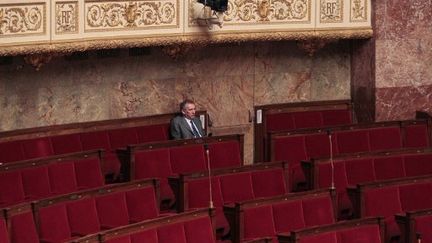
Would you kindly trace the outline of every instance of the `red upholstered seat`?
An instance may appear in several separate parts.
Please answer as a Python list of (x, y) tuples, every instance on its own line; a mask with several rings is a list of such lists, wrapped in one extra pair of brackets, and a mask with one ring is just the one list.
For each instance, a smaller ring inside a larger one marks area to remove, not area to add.
[(368, 130), (355, 130), (353, 131), (345, 131), (337, 132), (336, 134), (337, 144), (338, 144), (337, 148), (339, 153), (352, 153), (359, 152), (370, 151), (369, 136)]
[(294, 120), (295, 128), (305, 128), (322, 127), (323, 125), (323, 121), (322, 117), (321, 112), (317, 111), (308, 111), (306, 112), (296, 112), (292, 113), (293, 118)]
[(108, 132), (111, 147), (112, 151), (119, 148), (125, 148), (127, 145), (138, 144), (138, 136), (135, 128), (131, 127), (133, 128), (127, 128), (112, 130)]
[(83, 151), (83, 148), (81, 142), (80, 135), (78, 134), (67, 134), (69, 135), (54, 136), (50, 138), (53, 146), (54, 154), (62, 154)]
[(291, 201), (280, 203), (274, 204), (272, 205), (275, 229), (276, 233), (288, 232), (306, 227), (306, 224), (304, 219), (303, 212), (302, 203), (300, 199), (296, 201)]
[(174, 175), (171, 168), (170, 159), (170, 153), (169, 149), (157, 149), (153, 150), (137, 151), (134, 155), (134, 179), (156, 178), (160, 179), (160, 188), (161, 200), (174, 200), (174, 195), (170, 187), (166, 178), (170, 176)]
[(220, 183), (222, 194), (222, 196), (224, 203), (230, 203), (243, 201), (255, 198), (254, 197), (252, 186), (251, 176), (250, 173), (238, 173), (224, 176), (220, 178)]
[(213, 243), (215, 242), (214, 235), (212, 229), (212, 225), (209, 217), (204, 217), (206, 218), (199, 218), (194, 220), (188, 221), (184, 223), (184, 228), (186, 239), (188, 243)]
[(152, 187), (144, 187), (144, 188), (127, 191), (125, 192), (128, 214), (129, 218), (129, 222), (138, 222), (147, 219), (156, 218), (159, 213), (154, 188)]
[(405, 159), (405, 165), (404, 163), (405, 172), (407, 176), (414, 176), (421, 175), (432, 174), (432, 154), (426, 154), (422, 155), (416, 155), (406, 156)]
[(158, 238), (157, 229), (148, 229), (150, 230), (142, 231), (132, 234), (130, 237), (132, 243), (139, 243), (143, 242), (150, 243), (158, 243)]
[(10, 142), (4, 142), (0, 143), (0, 151), (2, 151), (0, 154), (0, 163), (5, 163), (23, 160), (27, 157), (24, 155), (24, 151), (21, 144), (21, 141), (12, 141)]
[(209, 145), (209, 150), (210, 164), (211, 168), (219, 168), (230, 167), (241, 166), (242, 162), (240, 155), (240, 149), (238, 141), (227, 141), (225, 142), (213, 143)]
[(432, 217), (431, 215), (427, 215), (427, 216), (416, 217), (415, 220), (415, 231), (421, 234), (422, 240), (422, 242), (432, 242), (432, 230), (431, 232), (432, 226)]
[(201, 171), (206, 169), (206, 161), (204, 155), (204, 149), (202, 145), (194, 145), (190, 146), (184, 146), (174, 147), (170, 148), (170, 160), (171, 166), (173, 173), (177, 174)]
[[(188, 191), (186, 195), (189, 197), (187, 199), (189, 208), (203, 208), (208, 207), (210, 198), (209, 193), (209, 182), (207, 178), (192, 180), (188, 181), (187, 186)], [(221, 188), (218, 177), (212, 177), (212, 198), (213, 202), (216, 207), (222, 207), (223, 203)]]
[[(330, 156), (330, 145), (329, 136), (326, 134), (312, 134), (314, 135), (309, 135), (305, 136), (305, 143), (307, 154), (307, 158), (311, 158), (326, 157)], [(333, 135), (332, 139), (333, 147), (332, 146), (333, 152), (333, 154), (337, 154), (337, 148)]]
[(50, 181), (51, 191), (56, 195), (60, 194), (64, 194), (77, 191), (78, 189), (77, 182), (75, 174), (75, 169), (74, 164), (71, 160), (71, 162), (65, 162), (52, 164), (48, 166), (48, 173)]
[(292, 113), (280, 113), (278, 114), (268, 114), (266, 117), (266, 121), (267, 131), (275, 131), (288, 130), (295, 129), (294, 119), (293, 118)]
[(323, 123), (324, 126), (337, 125), (351, 124), (352, 123), (351, 112), (348, 110), (324, 110), (326, 111), (322, 111), (322, 115)]
[(62, 242), (71, 239), (71, 233), (69, 225), (67, 212), (65, 204), (60, 203), (55, 205), (41, 208), (38, 211), (38, 215), (39, 235), (40, 239), (44, 242)]
[(39, 243), (38, 234), (36, 230), (36, 226), (34, 221), (32, 211), (28, 211), (20, 214), (14, 215), (10, 218), (10, 241), (14, 243)]
[(136, 130), (138, 137), (138, 142), (141, 143), (151, 142), (168, 140), (169, 139), (168, 132), (169, 129), (167, 125), (163, 124), (165, 125), (151, 125), (147, 126), (137, 127)]
[(25, 159), (30, 159), (44, 157), (54, 155), (54, 153), (50, 139), (47, 137), (43, 138), (41, 138), (29, 140), (26, 140), (22, 141), (22, 145), (24, 153)]
[(374, 181), (375, 179), (373, 160), (374, 159), (368, 158), (370, 159), (365, 159), (349, 160), (345, 161), (345, 165), (347, 178), (349, 186), (350, 185), (355, 185), (359, 183), (371, 181)]
[(80, 133), (80, 137), (83, 149), (84, 150), (104, 149), (106, 153), (107, 152), (111, 150), (111, 146), (110, 144), (108, 132), (104, 131), (100, 131), (96, 132)]
[(411, 211), (430, 208), (432, 207), (432, 183), (415, 183), (417, 184), (406, 185), (402, 185), (399, 187), (400, 199), (403, 212), (404, 211)]
[(342, 230), (338, 232), (337, 231), (338, 237), (338, 242), (346, 242), (367, 243), (381, 243), (385, 239), (381, 239), (380, 234), (379, 226), (375, 225), (366, 225), (364, 226), (360, 226), (352, 229)]
[(375, 158), (374, 161), (375, 176), (377, 180), (383, 180), (395, 178), (401, 178), (405, 176), (404, 160), (402, 156), (397, 156), (399, 157), (379, 158)]
[(89, 158), (85, 159), (82, 159), (75, 162), (75, 168), (77, 185), (79, 189), (86, 189), (98, 187), (104, 185), (104, 181), (101, 170), (100, 163), (99, 159), (95, 158)]
[(396, 214), (402, 212), (402, 208), (399, 197), (399, 190), (398, 186), (391, 186), (393, 187), (388, 187), (373, 189), (368, 190), (364, 192), (365, 216), (373, 216), (392, 217)]
[(324, 233), (316, 235), (308, 236), (306, 236), (300, 239), (299, 242), (300, 243), (338, 243), (336, 232), (327, 232), (329, 233)]
[(48, 171), (47, 167), (38, 167), (22, 170), (21, 173), (24, 191), (26, 198), (31, 200), (33, 199), (37, 199), (50, 196), (52, 195), (51, 191), (50, 186)]
[(244, 219), (243, 223), (244, 231), (244, 237), (246, 240), (256, 238), (269, 236), (273, 236), (276, 234), (275, 227), (273, 219), (273, 214), (271, 205), (265, 205), (267, 206), (262, 206), (244, 209), (243, 214)]
[(13, 171), (11, 172), (4, 172), (0, 173), (0, 184), (1, 188), (0, 193), (0, 205), (5, 206), (24, 201), (25, 199), (24, 189), (21, 174), (19, 171)]
[(159, 241), (159, 243), (187, 243), (186, 237), (185, 230), (182, 223), (176, 223), (178, 224), (174, 224), (163, 226), (158, 228), (157, 232)]
[(314, 226), (319, 225), (330, 224), (335, 222), (335, 218), (333, 212), (333, 205), (330, 197), (319, 197), (315, 198), (309, 198), (302, 200), (303, 215), (305, 220), (306, 226)]
[(400, 129), (399, 127), (384, 127), (386, 128), (381, 128), (369, 129), (369, 139), (370, 147), (371, 151), (386, 150), (402, 148), (402, 142), (401, 138)]
[(99, 232), (101, 228), (100, 225), (96, 208), (96, 204), (94, 198), (86, 198), (80, 200), (69, 202), (67, 205), (67, 211), (69, 222), (70, 228), (73, 235), (82, 236), (90, 234)]
[(426, 147), (430, 146), (429, 140), (428, 129), (426, 124), (420, 124), (416, 125), (410, 125), (405, 127), (405, 142), (404, 147)]
[(118, 193), (106, 194), (108, 195), (99, 196), (95, 199), (96, 203), (96, 207), (100, 224), (102, 228), (107, 229), (113, 228), (129, 224), (129, 218), (127, 205), (125, 196), (124, 192), (116, 192)]
[(4, 243), (8, 243), (10, 242), (9, 240), (9, 236), (7, 226), (4, 218), (0, 217), (0, 242)]
[(281, 169), (274, 169), (272, 170), (268, 170), (252, 172), (251, 175), (253, 190), (254, 194), (254, 198), (263, 197), (268, 197), (273, 196), (282, 195), (288, 192), (288, 187), (287, 189), (284, 177), (283, 170)]

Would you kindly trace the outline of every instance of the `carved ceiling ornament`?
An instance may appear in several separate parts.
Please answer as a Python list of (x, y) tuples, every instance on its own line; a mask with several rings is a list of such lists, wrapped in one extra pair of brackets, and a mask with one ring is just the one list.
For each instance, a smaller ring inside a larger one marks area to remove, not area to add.
[(78, 17), (79, 19), (78, 10), (78, 2), (57, 2), (55, 7), (56, 25), (56, 34), (65, 34), (78, 33), (79, 28)]
[(4, 6), (0, 6), (0, 37), (19, 35), (23, 35), (39, 33), (45, 33), (45, 4), (21, 4), (23, 5), (9, 6), (11, 7)]
[(38, 71), (42, 68), (41, 67), (50, 62), (53, 57), (57, 57), (62, 55), (59, 54), (57, 53), (46, 53), (44, 54), (33, 54), (25, 56), (24, 57), (24, 61), (28, 64), (35, 68), (36, 71)]
[(367, 21), (367, 1), (365, 0), (351, 0), (351, 22), (363, 22)]
[(328, 44), (334, 41), (335, 40), (323, 39), (318, 39), (314, 38), (316, 39), (312, 39), (300, 41), (297, 42), (297, 46), (302, 50), (306, 52), (310, 57), (314, 56), (314, 54)]
[(138, 1), (128, 2), (124, 1), (100, 2), (92, 2), (86, 3), (86, 31), (92, 31), (109, 30), (126, 28), (144, 28), (152, 26), (177, 25), (177, 8), (179, 0), (164, 1), (158, 0), (160, 1)]

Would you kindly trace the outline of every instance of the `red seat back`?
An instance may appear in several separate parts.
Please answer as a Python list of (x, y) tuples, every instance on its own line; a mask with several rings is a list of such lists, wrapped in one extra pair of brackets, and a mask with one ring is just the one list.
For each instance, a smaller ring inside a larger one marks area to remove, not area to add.
[(204, 155), (204, 149), (202, 145), (193, 145), (189, 146), (184, 146), (174, 147), (170, 148), (170, 160), (171, 166), (173, 173), (177, 174), (201, 171), (206, 169), (206, 161)]

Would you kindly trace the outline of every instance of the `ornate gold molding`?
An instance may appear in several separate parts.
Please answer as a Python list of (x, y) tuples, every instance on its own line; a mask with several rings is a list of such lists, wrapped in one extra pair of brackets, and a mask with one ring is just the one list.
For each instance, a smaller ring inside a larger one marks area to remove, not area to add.
[(32, 35), (38, 34), (43, 35), (46, 31), (46, 7), (45, 3), (28, 3), (24, 4), (16, 4), (0, 5), (0, 38), (5, 37), (10, 37)]
[(70, 42), (54, 42), (51, 44), (42, 43), (17, 45), (11, 46), (0, 46), (0, 56), (13, 55), (23, 55), (54, 52), (63, 53), (70, 53), (80, 51), (84, 51), (100, 49), (125, 48), (153, 46), (182, 45), (180, 44), (200, 45), (234, 42), (257, 41), (303, 40), (314, 39), (336, 40), (337, 39), (364, 39), (373, 37), (373, 32), (371, 28), (363, 28), (354, 30), (350, 29), (330, 30), (322, 30), (312, 31), (308, 30), (302, 31), (266, 31), (268, 32), (219, 33), (215, 34), (210, 37), (204, 34), (188, 35), (158, 36), (147, 37), (144, 39), (141, 37), (136, 37), (113, 39), (85, 40)]

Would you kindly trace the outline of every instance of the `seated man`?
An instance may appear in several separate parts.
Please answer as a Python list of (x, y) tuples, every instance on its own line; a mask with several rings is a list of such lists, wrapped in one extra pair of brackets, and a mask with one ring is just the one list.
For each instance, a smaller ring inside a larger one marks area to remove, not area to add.
[(180, 107), (181, 115), (177, 116), (171, 120), (170, 129), (171, 137), (174, 139), (184, 139), (197, 138), (205, 136), (201, 123), (200, 119), (195, 116), (196, 108), (194, 101), (187, 99), (180, 103)]

